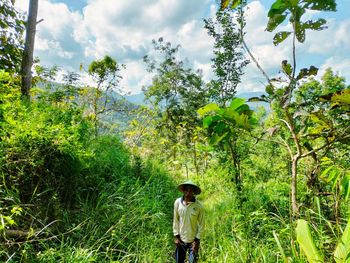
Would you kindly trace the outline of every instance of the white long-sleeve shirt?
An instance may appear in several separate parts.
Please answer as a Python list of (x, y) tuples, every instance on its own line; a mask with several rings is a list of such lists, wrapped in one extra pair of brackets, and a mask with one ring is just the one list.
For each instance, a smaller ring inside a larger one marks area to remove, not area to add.
[(190, 243), (194, 241), (195, 238), (200, 239), (203, 232), (204, 226), (204, 212), (203, 205), (197, 200), (190, 202), (186, 205), (182, 197), (175, 200), (174, 209), (173, 230), (174, 236), (180, 235), (181, 240), (186, 243)]

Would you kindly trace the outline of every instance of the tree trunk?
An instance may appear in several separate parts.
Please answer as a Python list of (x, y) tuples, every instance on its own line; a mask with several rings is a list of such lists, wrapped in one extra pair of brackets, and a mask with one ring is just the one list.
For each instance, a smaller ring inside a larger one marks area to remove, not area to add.
[(29, 92), (31, 87), (32, 75), (31, 70), (33, 62), (33, 57), (34, 45), (36, 29), (37, 20), (38, 6), (38, 0), (30, 0), (28, 18), (26, 28), (26, 34), (25, 45), (23, 53), (21, 68), (22, 81), (21, 86), (21, 90), (22, 96), (28, 98), (30, 97)]
[(199, 174), (199, 169), (197, 159), (196, 143), (194, 140), (193, 145), (193, 161), (197, 177)]
[(299, 157), (298, 156), (294, 156), (292, 159), (292, 165), (291, 188), (291, 195), (292, 209), (292, 213), (294, 218), (298, 217), (299, 211), (299, 209), (297, 201), (297, 173), (298, 161)]

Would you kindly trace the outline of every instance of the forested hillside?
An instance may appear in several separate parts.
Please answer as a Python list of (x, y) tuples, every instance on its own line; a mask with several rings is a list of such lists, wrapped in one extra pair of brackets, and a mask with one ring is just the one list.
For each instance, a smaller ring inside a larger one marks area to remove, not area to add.
[[(350, 237), (349, 208), (350, 186), (350, 87), (346, 79), (330, 68), (320, 75), (314, 65), (300, 65), (296, 52), (310, 32), (323, 30), (327, 22), (321, 15), (326, 11), (336, 11), (336, 2), (332, 0), (276, 0), (269, 10), (266, 30), (276, 33), (271, 46), (291, 40), (292, 61), (282, 60), (278, 76), (268, 76), (245, 42), (245, 8), (247, 1), (220, 1), (215, 18), (205, 20), (204, 26), (214, 42), (212, 63), (213, 77), (208, 81), (177, 54), (181, 47), (162, 38), (153, 41), (153, 53), (144, 55), (145, 66), (152, 77), (152, 84), (143, 87), (144, 102), (131, 103), (120, 89), (123, 65), (107, 54), (74, 72), (62, 72), (59, 67), (46, 68), (31, 53), (36, 46), (27, 35), (35, 33), (37, 0), (30, 0), (29, 17), (24, 16), (14, 8), (14, 1), (2, 0), (0, 7), (0, 262), (174, 262), (173, 207), (175, 199), (183, 195), (177, 189), (178, 184), (189, 179), (199, 184), (203, 192), (197, 198), (203, 203), (205, 212), (205, 228), (200, 247), (199, 262), (350, 262)], [(266, 79), (265, 90), (246, 98), (237, 96), (237, 88), (249, 63), (254, 64)], [(319, 12), (320, 19), (306, 20), (307, 12)], [(83, 73), (94, 80), (94, 84), (84, 82)], [(64, 74), (61, 82), (57, 83), (57, 76)]]

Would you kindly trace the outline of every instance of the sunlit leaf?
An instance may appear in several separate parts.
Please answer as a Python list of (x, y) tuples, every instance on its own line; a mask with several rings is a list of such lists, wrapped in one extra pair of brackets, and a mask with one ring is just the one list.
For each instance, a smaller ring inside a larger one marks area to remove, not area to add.
[(350, 89), (344, 89), (340, 94), (338, 93), (333, 95), (331, 99), (332, 102), (335, 103), (339, 103), (345, 105), (350, 105)]
[(323, 257), (318, 250), (311, 235), (311, 232), (307, 222), (303, 219), (299, 219), (297, 222), (296, 233), (298, 242), (302, 251), (307, 258), (310, 263), (319, 263), (324, 262)]
[(347, 201), (350, 195), (350, 174), (348, 174), (344, 176), (341, 181), (341, 191), (344, 197), (345, 201)]
[(216, 111), (220, 109), (218, 105), (214, 103), (210, 103), (199, 109), (197, 111), (199, 115), (203, 116), (208, 113), (212, 111)]
[(220, 9), (223, 10), (227, 8), (230, 2), (230, 0), (221, 0)]
[(230, 104), (230, 108), (234, 110), (236, 109), (245, 103), (245, 99), (239, 98), (234, 98)]
[(233, 0), (231, 4), (231, 8), (234, 9), (235, 8), (240, 4), (241, 0)]
[(334, 254), (334, 258), (337, 263), (345, 263), (349, 262), (350, 248), (350, 225), (349, 220), (347, 224), (347, 225), (339, 242), (335, 250)]
[(230, 4), (230, 8), (234, 9), (235, 8), (241, 3), (241, 0), (221, 0), (220, 7), (221, 10), (223, 10), (229, 7)]

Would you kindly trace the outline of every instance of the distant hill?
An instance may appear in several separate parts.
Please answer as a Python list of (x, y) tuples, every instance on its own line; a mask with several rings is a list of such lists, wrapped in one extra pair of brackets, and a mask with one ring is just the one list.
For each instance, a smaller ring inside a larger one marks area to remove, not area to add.
[[(144, 92), (143, 94), (142, 92), (140, 93), (134, 94), (126, 96), (125, 97), (128, 101), (134, 104), (139, 105), (144, 105), (146, 104), (144, 100), (145, 98)], [(247, 99), (254, 97), (259, 97), (262, 95), (267, 94), (263, 92), (241, 92), (237, 94), (237, 97)], [(270, 108), (268, 103), (262, 102), (249, 102), (248, 104), (254, 109), (255, 109), (260, 106), (262, 106), (268, 110)]]
[(139, 94), (134, 94), (126, 96), (125, 97), (128, 101), (134, 104), (140, 105), (144, 105), (145, 103), (144, 98), (145, 100), (145, 96), (144, 93), (137, 93)]

